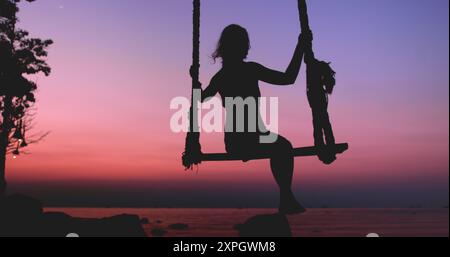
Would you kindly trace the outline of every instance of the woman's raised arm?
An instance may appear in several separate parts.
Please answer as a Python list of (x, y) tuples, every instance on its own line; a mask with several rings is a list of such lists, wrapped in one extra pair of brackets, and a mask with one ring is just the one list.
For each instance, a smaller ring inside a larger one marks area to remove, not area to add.
[(274, 70), (267, 68), (262, 65), (255, 63), (255, 67), (257, 76), (259, 80), (270, 84), (277, 85), (290, 85), (294, 84), (298, 76), (300, 70), (303, 57), (306, 45), (312, 41), (312, 34), (306, 35), (302, 34), (299, 38), (299, 40), (290, 63), (286, 71), (282, 72)]

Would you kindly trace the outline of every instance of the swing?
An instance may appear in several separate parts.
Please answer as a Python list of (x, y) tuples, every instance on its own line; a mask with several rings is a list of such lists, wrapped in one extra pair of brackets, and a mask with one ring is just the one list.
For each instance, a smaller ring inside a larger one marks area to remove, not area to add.
[[(267, 159), (271, 158), (271, 154), (263, 152), (246, 154), (245, 156), (239, 155), (234, 155), (226, 153), (202, 153), (199, 140), (201, 135), (197, 132), (189, 132), (186, 138), (185, 151), (182, 157), (182, 162), (186, 169), (192, 169), (194, 165), (197, 165), (203, 162), (224, 161), (246, 161)], [(200, 0), (193, 0), (193, 53), (192, 57), (193, 61), (191, 69), (192, 83), (192, 90), (197, 89), (198, 87), (200, 63)], [(307, 147), (295, 148), (292, 153), (294, 157), (300, 157), (317, 156), (319, 151), (315, 146)], [(310, 30), (309, 27), (305, 0), (298, 0), (300, 19), (302, 27), (302, 31)], [(197, 127), (199, 125), (194, 120), (194, 113), (198, 111), (193, 103), (193, 98), (191, 98), (190, 121), (190, 131), (199, 131)], [(332, 150), (337, 154), (341, 154), (347, 151), (350, 146), (346, 143), (341, 144), (335, 144)]]

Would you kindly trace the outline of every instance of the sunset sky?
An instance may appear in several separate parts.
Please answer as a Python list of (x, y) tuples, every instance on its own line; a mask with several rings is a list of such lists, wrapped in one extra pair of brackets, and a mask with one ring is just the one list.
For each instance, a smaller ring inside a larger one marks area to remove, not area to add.
[[(50, 135), (42, 142), (29, 148), (30, 154), (8, 159), (7, 174), (12, 191), (26, 191), (43, 198), (49, 204), (78, 205), (245, 206), (274, 206), (277, 202), (276, 186), (272, 179), (268, 161), (217, 163), (204, 163), (191, 173), (183, 170), (180, 158), (183, 151), (185, 135), (171, 133), (169, 121), (173, 111), (168, 107), (173, 97), (190, 95), (189, 69), (192, 47), (192, 3), (188, 0), (39, 0), (33, 3), (21, 4), (20, 25), (34, 36), (53, 39), (55, 43), (49, 50), (49, 63), (53, 69), (49, 77), (31, 77), (39, 83), (36, 131), (51, 131)], [(337, 72), (337, 86), (330, 100), (330, 113), (338, 142), (349, 142), (351, 149), (329, 168), (314, 158), (297, 159), (294, 186), (299, 199), (309, 207), (397, 207), (422, 206), (442, 207), (449, 204), (449, 2), (445, 0), (308, 0), (311, 26), (315, 36), (315, 48), (318, 58), (330, 61)], [(290, 61), (299, 33), (297, 0), (203, 0), (202, 4), (201, 79), (205, 86), (221, 65), (210, 58), (222, 29), (228, 24), (237, 23), (247, 28), (253, 45), (248, 59), (283, 71)], [(297, 147), (313, 145), (310, 109), (305, 94), (305, 70), (303, 66), (299, 81), (293, 87), (278, 87), (261, 84), (263, 96), (280, 97), (280, 132)], [(201, 142), (205, 152), (224, 152), (223, 134), (202, 134)]]

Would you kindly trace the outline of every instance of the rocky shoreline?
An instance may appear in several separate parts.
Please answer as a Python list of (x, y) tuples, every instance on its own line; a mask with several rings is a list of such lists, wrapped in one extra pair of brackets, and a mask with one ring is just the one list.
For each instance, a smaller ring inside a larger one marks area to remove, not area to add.
[(96, 219), (76, 218), (60, 212), (45, 212), (42, 203), (37, 200), (27, 196), (18, 194), (0, 198), (0, 237), (64, 237), (68, 236), (91, 237), (147, 237), (142, 225), (139, 216), (126, 214), (105, 218)]

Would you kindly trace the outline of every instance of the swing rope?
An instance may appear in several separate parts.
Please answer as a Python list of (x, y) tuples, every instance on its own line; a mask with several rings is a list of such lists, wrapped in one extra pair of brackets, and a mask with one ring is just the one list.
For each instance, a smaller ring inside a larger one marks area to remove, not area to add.
[[(312, 33), (312, 32), (309, 25), (309, 20), (307, 8), (306, 0), (298, 0), (298, 6), (299, 16), (301, 28), (302, 33)], [(304, 59), (306, 64), (310, 64), (315, 60), (315, 56), (312, 48), (305, 53)]]
[(200, 141), (200, 132), (199, 134), (197, 115), (198, 111), (195, 103), (193, 97), (194, 90), (198, 88), (199, 75), (200, 71), (200, 0), (193, 0), (193, 42), (192, 65), (191, 69), (192, 83), (192, 92), (190, 114), (190, 128), (186, 138), (185, 149), (182, 158), (183, 166), (187, 169), (192, 169), (194, 165), (200, 164), (202, 160), (202, 155)]

